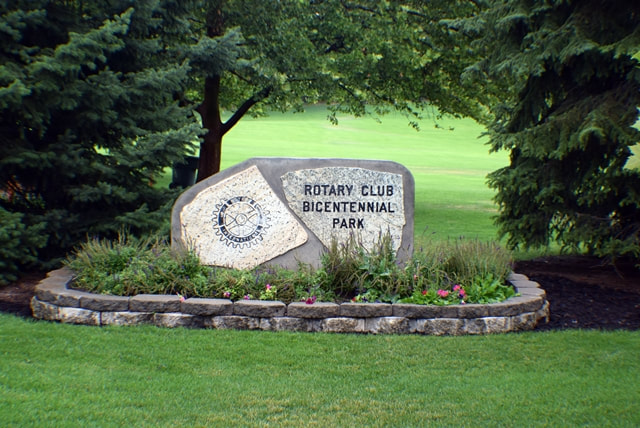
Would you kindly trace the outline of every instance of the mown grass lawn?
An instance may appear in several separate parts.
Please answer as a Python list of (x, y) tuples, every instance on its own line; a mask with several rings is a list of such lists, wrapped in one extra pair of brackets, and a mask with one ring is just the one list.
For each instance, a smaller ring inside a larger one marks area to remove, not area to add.
[(148, 326), (103, 328), (30, 321), (0, 313), (0, 417), (3, 426), (457, 426), (639, 426), (640, 422), (640, 332), (571, 331), (466, 337), (389, 336), (166, 329)]

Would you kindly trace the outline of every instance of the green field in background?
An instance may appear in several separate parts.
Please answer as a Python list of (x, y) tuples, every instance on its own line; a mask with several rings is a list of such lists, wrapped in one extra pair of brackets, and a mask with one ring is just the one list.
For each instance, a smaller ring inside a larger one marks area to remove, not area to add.
[(272, 113), (268, 117), (243, 119), (223, 139), (222, 169), (253, 157), (328, 157), (387, 160), (399, 162), (412, 172), (416, 185), (415, 235), (418, 243), (427, 237), (440, 240), (462, 236), (484, 240), (496, 239), (496, 230), (491, 217), (497, 213), (492, 201), (493, 193), (486, 185), (486, 174), (508, 164), (507, 152), (490, 154), (485, 138), (480, 137), (484, 129), (473, 120), (447, 118), (437, 121), (439, 127), (435, 127), (435, 118), (426, 118), (420, 124), (420, 132), (409, 126), (407, 118), (399, 114), (383, 115), (380, 122), (368, 117), (362, 118), (340, 117), (337, 127), (327, 120), (327, 109), (323, 106), (311, 106), (303, 113)]

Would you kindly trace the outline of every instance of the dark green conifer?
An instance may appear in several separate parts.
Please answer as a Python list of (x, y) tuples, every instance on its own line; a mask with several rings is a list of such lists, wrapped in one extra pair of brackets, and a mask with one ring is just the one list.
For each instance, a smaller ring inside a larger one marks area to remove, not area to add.
[(510, 165), (489, 175), (489, 185), (497, 190), (496, 200), (500, 207), (497, 223), (511, 246), (539, 247), (556, 240), (565, 247), (580, 248), (601, 256), (640, 256), (640, 172), (627, 166), (634, 145), (640, 141), (640, 133), (635, 126), (640, 102), (640, 65), (635, 55), (640, 49), (640, 2), (620, 1), (488, 1), (484, 12), (475, 19), (460, 23), (457, 27), (477, 36), (476, 47), (486, 58), (467, 70), (466, 76), (475, 78), (500, 101), (493, 104), (494, 120), (489, 127), (492, 150), (510, 150)]
[(38, 254), (43, 261), (58, 257), (88, 235), (110, 236), (125, 227), (136, 233), (156, 229), (166, 222), (168, 210), (175, 196), (170, 190), (154, 187), (154, 179), (175, 161), (181, 159), (197, 141), (200, 128), (190, 108), (179, 103), (188, 83), (189, 66), (179, 51), (169, 47), (189, 36), (189, 24), (183, 13), (190, 2), (156, 1), (151, 0), (98, 2), (30, 0), (1, 2), (0, 14), (0, 208), (17, 215), (2, 217), (20, 220), (21, 225), (2, 225), (16, 232), (37, 226), (47, 241)]

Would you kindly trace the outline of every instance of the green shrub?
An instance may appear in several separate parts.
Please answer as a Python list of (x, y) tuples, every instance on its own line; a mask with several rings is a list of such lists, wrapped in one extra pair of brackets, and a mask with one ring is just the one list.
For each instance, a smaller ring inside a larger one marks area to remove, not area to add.
[(29, 266), (37, 262), (37, 250), (45, 246), (47, 242), (47, 236), (44, 232), (45, 224), (38, 224), (31, 226), (27, 226), (23, 221), (24, 215), (20, 213), (11, 213), (0, 206), (0, 285), (4, 285), (17, 279), (17, 275), (21, 268)]
[(202, 266), (194, 252), (176, 252), (165, 241), (158, 239), (139, 240), (122, 235), (115, 241), (93, 239), (82, 245), (65, 263), (75, 272), (75, 286), (92, 292), (119, 295), (152, 294), (176, 294), (186, 297), (215, 297), (235, 300), (250, 299), (316, 302), (314, 301), (405, 302), (425, 304), (486, 303), (504, 300), (515, 293), (512, 287), (504, 285), (510, 270), (510, 255), (496, 244), (461, 240), (430, 245), (427, 249), (416, 252), (410, 260), (403, 265), (397, 263), (389, 236), (382, 236), (372, 250), (368, 251), (353, 237), (344, 243), (333, 242), (322, 256), (320, 268), (314, 269), (310, 265), (300, 264), (297, 270), (269, 267), (241, 270)]
[(198, 257), (194, 254), (174, 251), (163, 240), (157, 239), (140, 240), (121, 233), (117, 241), (92, 239), (81, 245), (65, 263), (75, 272), (74, 284), (77, 287), (98, 293), (120, 295), (132, 295), (144, 293), (153, 294), (174, 294), (205, 295), (207, 291), (209, 269), (199, 263)]

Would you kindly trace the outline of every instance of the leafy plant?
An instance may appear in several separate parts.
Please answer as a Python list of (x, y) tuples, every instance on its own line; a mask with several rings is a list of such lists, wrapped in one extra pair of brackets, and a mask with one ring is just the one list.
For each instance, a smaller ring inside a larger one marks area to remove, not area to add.
[(494, 303), (503, 301), (515, 295), (515, 291), (513, 287), (505, 286), (504, 283), (490, 274), (484, 277), (476, 276), (468, 289), (468, 298), (475, 303)]
[(312, 305), (315, 301), (400, 302), (427, 304), (489, 303), (504, 300), (515, 293), (512, 287), (504, 285), (506, 277), (510, 271), (510, 258), (508, 253), (495, 244), (461, 240), (445, 243), (436, 243), (417, 253), (402, 266), (395, 259), (390, 237), (382, 236), (373, 250), (367, 250), (354, 238), (339, 244), (334, 241), (323, 255), (321, 268), (316, 269), (301, 263), (297, 270), (269, 267), (240, 270), (203, 266), (194, 252), (177, 252), (161, 239), (138, 240), (121, 233), (116, 241), (92, 239), (80, 247), (65, 263), (76, 273), (75, 286), (92, 292), (117, 295), (152, 294), (178, 294), (185, 297), (216, 297), (234, 300), (249, 299), (293, 301), (304, 301)]

